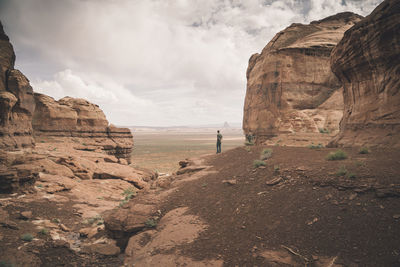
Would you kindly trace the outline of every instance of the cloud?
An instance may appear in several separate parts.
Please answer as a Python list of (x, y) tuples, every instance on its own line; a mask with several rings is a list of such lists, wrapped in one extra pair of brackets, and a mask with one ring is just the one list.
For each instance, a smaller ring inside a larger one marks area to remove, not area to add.
[(4, 0), (0, 2), (0, 15), (17, 52), (17, 65), (33, 82), (34, 88), (57, 98), (67, 95), (85, 98), (100, 105), (112, 123), (128, 125), (169, 125), (221, 123), (225, 121), (238, 122), (242, 120), (242, 112), (246, 85), (245, 74), (250, 55), (260, 51), (276, 33), (294, 22), (307, 23), (348, 9), (362, 15), (368, 14), (382, 0), (348, 1), (310, 0), (142, 0), (135, 1), (123, 0), (66, 0), (62, 1), (44, 0), (18, 1)]

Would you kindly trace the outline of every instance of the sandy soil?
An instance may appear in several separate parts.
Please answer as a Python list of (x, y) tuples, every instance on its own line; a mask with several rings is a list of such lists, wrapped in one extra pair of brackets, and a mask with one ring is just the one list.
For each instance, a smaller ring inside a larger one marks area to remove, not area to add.
[[(156, 263), (202, 266), (394, 266), (400, 265), (400, 156), (400, 151), (371, 149), (369, 154), (360, 154), (358, 149), (345, 149), (348, 159), (333, 161), (326, 160), (327, 154), (336, 150), (325, 148), (317, 149), (273, 146), (267, 147), (241, 147), (215, 155), (206, 156), (201, 163), (211, 166), (203, 171), (177, 176), (169, 189), (156, 188), (152, 193), (139, 195), (130, 202), (138, 202), (142, 197), (159, 196), (150, 200), (156, 204), (161, 216), (157, 226), (153, 229), (145, 229), (131, 238), (126, 253), (110, 256), (82, 251), (76, 253), (63, 242), (50, 239), (49, 235), (40, 234), (38, 228), (31, 222), (39, 218), (49, 220), (59, 228), (61, 223), (68, 227), (71, 236), (87, 224), (74, 206), (74, 200), (67, 202), (57, 202), (39, 198), (35, 201), (20, 201), (18, 195), (1, 195), (0, 212), (7, 212), (9, 219), (0, 218), (0, 263), (4, 265), (12, 258), (22, 266), (34, 266), (38, 259), (44, 263), (40, 266), (122, 266), (124, 262), (136, 266), (151, 266)], [(266, 166), (255, 168), (253, 163), (265, 148), (272, 149), (272, 156), (266, 160)], [(24, 233), (33, 233), (35, 239), (29, 243), (20, 238)], [(25, 220), (21, 218), (21, 211), (31, 211), (34, 218)], [(100, 228), (94, 239), (107, 238), (107, 233)], [(76, 243), (85, 241), (84, 237), (76, 236)], [(123, 253), (126, 247), (121, 247)]]

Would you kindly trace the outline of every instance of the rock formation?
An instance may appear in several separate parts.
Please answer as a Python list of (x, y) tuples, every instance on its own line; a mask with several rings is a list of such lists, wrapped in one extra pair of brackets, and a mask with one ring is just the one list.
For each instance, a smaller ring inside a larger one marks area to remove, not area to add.
[[(156, 173), (148, 170), (139, 170), (129, 166), (133, 144), (133, 138), (129, 129), (116, 127), (109, 124), (102, 110), (96, 105), (85, 100), (66, 97), (58, 101), (46, 95), (34, 93), (27, 78), (19, 71), (14, 69), (15, 55), (12, 46), (0, 23), (0, 193), (11, 193), (19, 191), (32, 192), (36, 190), (33, 186), (38, 180), (48, 194), (60, 191), (73, 191), (71, 185), (81, 184), (82, 180), (87, 180), (87, 190), (83, 188), (77, 193), (89, 190), (89, 186), (97, 183), (100, 188), (104, 183), (113, 184), (122, 184), (145, 190), (149, 188), (149, 183), (157, 177)], [(120, 182), (110, 182), (116, 180)]]
[(93, 150), (100, 148), (109, 154), (114, 155), (118, 158), (122, 158), (130, 162), (131, 155), (133, 144), (133, 138), (129, 129), (125, 128), (117, 128), (109, 124), (103, 112), (98, 106), (83, 99), (78, 99), (69, 97), (65, 97), (57, 101), (46, 95), (35, 93), (36, 108), (32, 121), (35, 137), (38, 139), (51, 137), (54, 138), (72, 138), (78, 143), (82, 144), (82, 150)]
[(344, 114), (340, 126), (340, 132), (330, 145), (353, 146), (375, 146), (400, 147), (400, 38), (400, 2), (396, 0), (386, 0), (375, 9), (372, 13), (346, 32), (344, 36), (332, 53), (331, 65), (332, 69), (344, 87)]
[(344, 32), (360, 20), (361, 16), (346, 11), (319, 21), (312, 22), (308, 25), (298, 24), (293, 24), (276, 35), (263, 50), (260, 54), (251, 55), (247, 71), (247, 89), (244, 110), (243, 127), (245, 134), (251, 134), (255, 136), (258, 143), (262, 142), (281, 133), (306, 132), (318, 133), (320, 129), (327, 129), (331, 132), (338, 131), (338, 125), (342, 116), (343, 102), (340, 93), (336, 93), (342, 86), (330, 69), (330, 52), (340, 40)]
[(33, 91), (27, 78), (20, 72), (14, 69), (15, 55), (11, 44), (8, 37), (4, 32), (2, 25), (0, 21), (0, 149), (5, 149), (9, 150), (16, 149), (23, 147), (31, 147), (35, 144), (32, 135), (32, 127), (31, 122), (32, 114), (35, 108), (35, 102), (33, 98)]

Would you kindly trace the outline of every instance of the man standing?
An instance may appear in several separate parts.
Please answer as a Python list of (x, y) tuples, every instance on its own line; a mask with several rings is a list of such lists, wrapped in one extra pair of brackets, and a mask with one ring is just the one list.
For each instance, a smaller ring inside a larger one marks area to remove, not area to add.
[(222, 135), (218, 129), (217, 131), (217, 145), (216, 143), (217, 147), (217, 153), (221, 153), (221, 144), (223, 136)]

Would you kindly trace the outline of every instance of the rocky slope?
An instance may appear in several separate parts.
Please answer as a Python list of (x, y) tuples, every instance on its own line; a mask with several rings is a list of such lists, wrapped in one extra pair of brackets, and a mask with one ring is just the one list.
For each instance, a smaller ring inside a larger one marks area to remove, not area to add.
[(2, 25), (0, 21), (0, 149), (5, 149), (9, 150), (16, 149), (23, 147), (31, 147), (35, 144), (32, 135), (32, 127), (31, 122), (32, 114), (35, 108), (35, 102), (33, 98), (33, 91), (27, 78), (19, 71), (14, 69), (15, 55), (11, 44), (8, 37), (4, 32)]
[(387, 0), (377, 7), (372, 13), (346, 32), (344, 36), (332, 53), (331, 65), (332, 69), (344, 87), (344, 103), (345, 107), (343, 119), (340, 125), (340, 133), (330, 145), (353, 146), (383, 146), (400, 147), (400, 38), (400, 25), (399, 21), (400, 13), (400, 2), (396, 0)]
[(293, 24), (275, 36), (268, 44), (261, 53), (252, 55), (249, 61), (247, 72), (247, 89), (244, 108), (243, 128), (246, 134), (251, 134), (255, 136), (258, 143), (262, 142), (281, 133), (292, 133), (307, 132), (318, 133), (320, 129), (326, 129), (334, 134), (338, 129), (339, 122), (342, 116), (343, 102), (340, 93), (336, 93), (342, 86), (330, 69), (330, 54), (332, 50), (342, 37), (343, 33), (362, 18), (358, 15), (348, 12), (338, 14), (319, 21), (315, 21), (308, 25)]
[(32, 121), (35, 137), (38, 139), (45, 139), (50, 137), (58, 139), (73, 138), (77, 143), (84, 144), (87, 150), (93, 150), (99, 148), (112, 155), (130, 162), (131, 154), (133, 146), (133, 138), (129, 129), (125, 128), (117, 128), (109, 124), (103, 112), (98, 106), (83, 99), (78, 99), (69, 97), (65, 97), (57, 101), (46, 95), (35, 93), (34, 97), (36, 102), (36, 107)]

